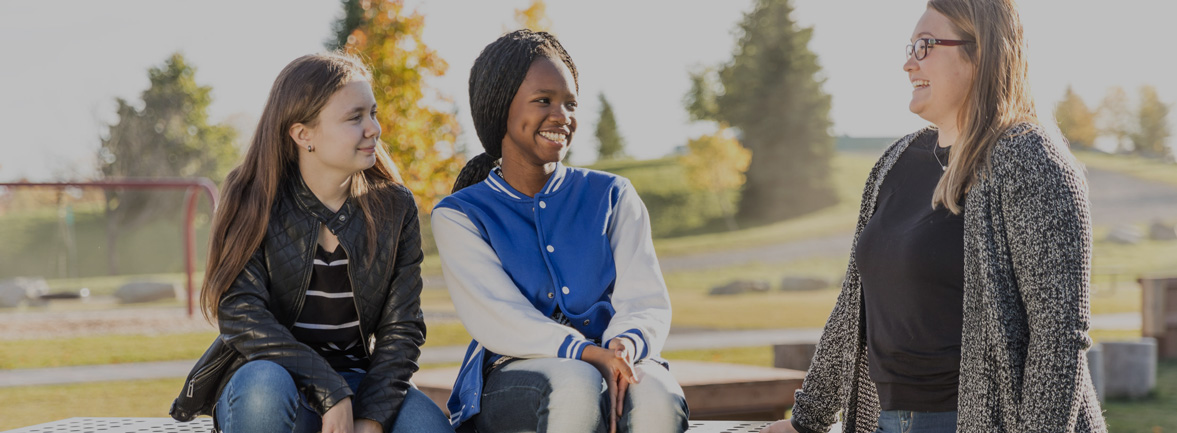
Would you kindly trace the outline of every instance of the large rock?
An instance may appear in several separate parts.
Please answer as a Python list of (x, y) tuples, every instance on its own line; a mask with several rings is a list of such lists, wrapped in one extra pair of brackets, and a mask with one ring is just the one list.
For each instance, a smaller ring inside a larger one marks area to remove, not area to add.
[(722, 286), (715, 287), (710, 290), (709, 295), (728, 295), (759, 292), (766, 292), (770, 290), (770, 285), (767, 281), (740, 280), (736, 280)]
[(12, 308), (17, 307), (26, 302), (33, 304), (37, 304), (41, 303), (41, 296), (47, 294), (49, 290), (46, 281), (42, 278), (16, 278), (0, 281), (0, 308)]
[(817, 277), (801, 277), (787, 276), (782, 279), (780, 291), (808, 291), (824, 289), (833, 285), (829, 280)]
[(179, 287), (172, 283), (146, 282), (132, 282), (124, 285), (115, 291), (114, 296), (118, 299), (120, 303), (138, 303), (149, 302), (172, 299), (183, 299), (183, 294)]
[(1173, 240), (1177, 240), (1177, 226), (1159, 221), (1155, 221), (1150, 224), (1149, 231), (1149, 238), (1152, 240), (1166, 241)]
[(1107, 398), (1123, 398), (1136, 399), (1148, 397), (1156, 384), (1157, 347), (1155, 338), (1144, 337), (1138, 341), (1122, 342), (1107, 342), (1101, 343), (1102, 349), (1105, 394)]
[(1108, 242), (1132, 245), (1137, 244), (1143, 239), (1143, 234), (1139, 228), (1129, 225), (1116, 226), (1108, 235), (1106, 239)]
[(799, 343), (777, 344), (773, 346), (774, 356), (773, 366), (776, 368), (784, 368), (803, 371), (807, 371), (809, 368), (816, 350), (816, 342)]

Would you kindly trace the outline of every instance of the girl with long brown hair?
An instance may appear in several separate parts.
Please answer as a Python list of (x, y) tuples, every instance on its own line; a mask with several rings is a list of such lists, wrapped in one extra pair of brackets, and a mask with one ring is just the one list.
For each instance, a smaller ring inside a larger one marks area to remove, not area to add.
[(244, 161), (228, 175), (212, 226), (211, 244), (201, 302), (206, 316), (217, 321), (222, 334), (196, 366), (171, 412), (178, 419), (190, 419), (198, 414), (212, 415), (223, 432), (435, 432), (452, 430), (440, 409), (409, 383), (426, 334), (420, 304), (422, 254), (416, 204), (409, 190), (404, 187), (381, 141), (370, 72), (362, 62), (349, 55), (332, 53), (303, 56), (290, 63), (277, 77)]
[(791, 419), (772, 424), (764, 432), (826, 432), (841, 411), (845, 432), (1107, 432), (1084, 355), (1088, 347), (1091, 226), (1085, 176), (1063, 143), (1050, 135), (1037, 117), (1029, 89), (1023, 30), (1014, 0), (930, 0), (912, 35), (904, 67), (913, 88), (909, 109), (933, 125), (899, 140), (886, 150), (868, 178), (845, 281), (801, 390), (797, 391)]

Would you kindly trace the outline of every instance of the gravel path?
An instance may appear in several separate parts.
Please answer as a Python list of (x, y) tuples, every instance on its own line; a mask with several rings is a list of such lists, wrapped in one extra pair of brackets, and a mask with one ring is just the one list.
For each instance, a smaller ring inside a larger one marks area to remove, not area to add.
[[(147, 306), (121, 307), (111, 301), (104, 309), (56, 311), (30, 309), (14, 312), (0, 313), (0, 340), (13, 340), (82, 337), (98, 335), (152, 335), (216, 331), (217, 327), (207, 322), (199, 312), (189, 319), (185, 307), (157, 307)], [(457, 320), (453, 312), (427, 312), (425, 317), (429, 324)], [(66, 304), (62, 309), (72, 307)]]
[(192, 318), (188, 317), (184, 307), (128, 307), (118, 308), (113, 302), (109, 309), (78, 311), (40, 311), (32, 309), (15, 312), (0, 313), (0, 340), (35, 339), (81, 337), (97, 335), (126, 334), (159, 334), (215, 331), (216, 327), (210, 324), (198, 313)]

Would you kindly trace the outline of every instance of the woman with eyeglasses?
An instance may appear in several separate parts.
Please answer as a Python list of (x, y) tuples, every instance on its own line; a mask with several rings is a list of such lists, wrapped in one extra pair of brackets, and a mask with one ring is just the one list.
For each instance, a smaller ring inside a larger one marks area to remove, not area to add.
[(914, 30), (904, 66), (913, 88), (910, 110), (933, 125), (898, 140), (885, 151), (868, 178), (844, 286), (823, 333), (801, 391), (797, 391), (791, 419), (772, 424), (762, 432), (826, 432), (842, 413), (843, 432), (1107, 432), (1084, 355), (1088, 347), (1091, 228), (1085, 176), (1063, 142), (1051, 136), (1035, 114), (1027, 78), (1028, 66), (1021, 22), (1013, 0), (931, 0)]

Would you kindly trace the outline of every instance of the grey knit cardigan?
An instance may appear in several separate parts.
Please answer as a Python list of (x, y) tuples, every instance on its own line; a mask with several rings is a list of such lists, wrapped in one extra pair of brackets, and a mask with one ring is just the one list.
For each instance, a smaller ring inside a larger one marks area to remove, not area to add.
[[(958, 432), (1107, 432), (1106, 426), (1092, 384), (1084, 352), (1089, 348), (1089, 285), (1092, 239), (1086, 179), (1074, 159), (1037, 125), (1019, 124), (1007, 131), (991, 151), (987, 175), (980, 175), (966, 195), (964, 211), (964, 279), (963, 324), (958, 405)], [(796, 391), (792, 422), (802, 430), (826, 432), (841, 410), (846, 433), (875, 432), (880, 410), (877, 389), (869, 377), (860, 275), (852, 253), (843, 287), (821, 337), (802, 389)], [(868, 176), (852, 249), (875, 209), (876, 199), (883, 180), (905, 149), (919, 136), (935, 131), (929, 127), (898, 140), (885, 151)]]

